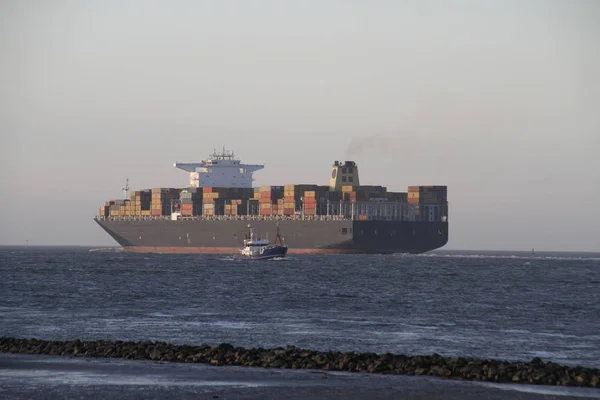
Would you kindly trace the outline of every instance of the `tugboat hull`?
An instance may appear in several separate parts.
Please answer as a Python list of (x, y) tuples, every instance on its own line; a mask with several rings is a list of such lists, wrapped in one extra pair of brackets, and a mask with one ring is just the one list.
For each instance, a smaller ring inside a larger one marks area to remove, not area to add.
[(269, 246), (262, 249), (255, 255), (248, 256), (249, 259), (265, 259), (282, 258), (286, 256), (288, 248), (285, 246), (275, 245), (277, 246)]

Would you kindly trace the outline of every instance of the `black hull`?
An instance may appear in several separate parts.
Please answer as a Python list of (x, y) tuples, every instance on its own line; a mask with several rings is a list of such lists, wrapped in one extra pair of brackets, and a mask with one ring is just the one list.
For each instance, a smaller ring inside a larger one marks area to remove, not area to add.
[[(349, 220), (329, 221), (282, 220), (279, 225), (284, 242), (288, 247), (288, 254), (331, 253), (422, 253), (443, 247), (448, 242), (448, 222), (376, 221), (353, 221)], [(96, 220), (99, 225), (127, 251), (135, 252), (176, 253), (192, 253), (237, 254), (242, 246), (249, 222), (256, 232), (266, 238), (274, 238), (278, 226), (275, 220), (139, 220)]]

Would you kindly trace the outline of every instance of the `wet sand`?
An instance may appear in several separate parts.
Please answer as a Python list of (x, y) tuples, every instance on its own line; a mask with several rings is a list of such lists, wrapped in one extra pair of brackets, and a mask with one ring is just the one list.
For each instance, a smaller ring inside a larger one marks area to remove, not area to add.
[(459, 381), (420, 376), (406, 376), (314, 371), (310, 370), (289, 370), (237, 367), (236, 366), (216, 367), (204, 364), (191, 364), (113, 359), (96, 359), (14, 354), (0, 354), (0, 397), (10, 399), (99, 398), (154, 398), (235, 399), (312, 399), (316, 398), (339, 399), (522, 399), (540, 400), (600, 398), (600, 390), (590, 388), (560, 387), (517, 384), (498, 384), (482, 382)]

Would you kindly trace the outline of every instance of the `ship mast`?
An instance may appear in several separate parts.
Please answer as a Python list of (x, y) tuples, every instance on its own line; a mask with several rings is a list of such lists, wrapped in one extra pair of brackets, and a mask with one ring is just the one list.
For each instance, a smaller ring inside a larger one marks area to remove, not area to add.
[(124, 188), (121, 189), (124, 191), (125, 201), (128, 197), (128, 193), (129, 189), (130, 189), (128, 184), (129, 180), (130, 179), (126, 178), (126, 183)]
[(277, 227), (277, 231), (275, 239), (275, 242), (276, 244), (278, 239), (281, 246), (282, 245), (283, 245), (282, 239), (280, 235), (279, 221), (278, 220), (276, 225)]

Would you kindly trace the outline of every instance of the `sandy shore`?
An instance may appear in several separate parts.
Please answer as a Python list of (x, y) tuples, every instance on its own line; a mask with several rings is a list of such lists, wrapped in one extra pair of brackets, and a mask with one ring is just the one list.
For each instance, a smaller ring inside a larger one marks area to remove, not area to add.
[(233, 366), (215, 367), (211, 365), (115, 359), (13, 354), (2, 353), (0, 357), (0, 397), (8, 399), (102, 398), (121, 399), (173, 398), (182, 399), (283, 399), (388, 399), (478, 399), (555, 400), (600, 398), (600, 390), (589, 388), (504, 384), (450, 380), (424, 376), (365, 374), (303, 370), (255, 368)]

